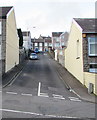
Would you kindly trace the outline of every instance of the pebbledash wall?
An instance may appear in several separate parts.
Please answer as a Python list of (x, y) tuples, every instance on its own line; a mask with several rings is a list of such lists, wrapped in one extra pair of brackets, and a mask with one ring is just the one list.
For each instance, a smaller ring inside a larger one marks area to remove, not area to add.
[(1, 19), (3, 20), (0, 20), (2, 24), (2, 33), (1, 37), (2, 35), (1, 40), (2, 38), (1, 47), (1, 52), (2, 66), (2, 73), (5, 73), (5, 68), (6, 64), (5, 66), (6, 54), (6, 19)]
[[(85, 54), (87, 50), (86, 51), (87, 47), (85, 47), (87, 44), (88, 43), (83, 43), (86, 41), (83, 42), (82, 32), (82, 28), (74, 21), (72, 23), (69, 37), (67, 49), (66, 47), (65, 52), (65, 68), (73, 75), (84, 85), (88, 88), (89, 87), (89, 83), (92, 83), (94, 86), (94, 92), (97, 96), (97, 84), (96, 77), (97, 79), (97, 74), (88, 72), (89, 68), (88, 63), (87, 65), (86, 60), (88, 59), (90, 60), (94, 60), (89, 58), (85, 55), (83, 55), (83, 51)], [(87, 59), (86, 58), (84, 57), (87, 57)], [(84, 44), (84, 46), (82, 45)]]
[(7, 72), (8, 71), (16, 65), (19, 64), (19, 41), (17, 33), (17, 30), (15, 16), (14, 10), (13, 7), (9, 13), (8, 13), (6, 21), (6, 55), (5, 64), (6, 62), (5, 72)]
[(84, 64), (83, 68), (83, 72), (84, 70), (83, 75), (84, 85), (88, 88), (89, 87), (89, 83), (92, 83), (94, 86), (94, 92), (97, 96), (97, 73), (91, 73), (89, 72), (90, 64), (91, 63), (96, 63), (97, 62), (96, 58), (97, 60), (97, 56), (95, 57), (96, 56), (92, 56), (92, 57), (88, 55), (88, 37), (92, 37), (92, 36), (96, 37), (97, 36), (97, 32), (96, 34), (91, 34), (93, 33), (89, 34), (90, 33), (86, 34), (86, 36), (87, 37), (83, 38), (83, 66)]

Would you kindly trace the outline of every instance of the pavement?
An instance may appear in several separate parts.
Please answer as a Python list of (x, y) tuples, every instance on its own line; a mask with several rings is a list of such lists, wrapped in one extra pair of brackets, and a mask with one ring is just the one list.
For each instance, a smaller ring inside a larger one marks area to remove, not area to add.
[[(54, 63), (56, 70), (56, 71), (60, 78), (63, 82), (67, 88), (67, 89), (71, 91), (79, 97), (80, 97), (80, 99), (90, 102), (97, 103), (97, 98), (94, 94), (90, 94), (88, 93), (88, 89), (84, 86), (72, 75), (68, 72), (66, 68), (62, 67), (57, 61), (55, 62)], [(3, 74), (3, 78), (2, 82), (3, 88), (7, 86), (20, 72), (23, 68), (25, 63), (27, 63), (27, 61), (24, 61), (23, 63), (15, 67), (7, 73), (4, 75)]]
[(12, 81), (20, 72), (23, 68), (27, 62), (27, 60), (25, 60), (20, 64), (19, 64), (6, 73), (2, 76), (2, 88), (6, 87), (11, 81), (12, 83)]
[[(81, 99), (85, 101), (96, 103), (97, 103), (97, 96), (93, 95), (95, 94), (90, 94), (88, 93), (88, 89), (77, 80), (67, 69), (60, 64), (59, 65), (58, 61), (56, 61), (55, 64), (56, 69), (59, 75), (60, 76), (61, 76), (62, 81), (63, 81), (67, 88), (67, 89), (71, 91), (75, 94)], [(53, 59), (54, 59), (52, 56), (50, 57)]]

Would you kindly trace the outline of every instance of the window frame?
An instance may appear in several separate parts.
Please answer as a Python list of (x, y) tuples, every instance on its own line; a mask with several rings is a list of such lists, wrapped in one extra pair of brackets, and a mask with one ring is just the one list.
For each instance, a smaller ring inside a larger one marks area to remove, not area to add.
[[(90, 68), (89, 66), (89, 72), (93, 73), (97, 73), (97, 68)], [(88, 65), (97, 65), (97, 63), (91, 63)]]
[(76, 59), (80, 59), (80, 43), (79, 38), (76, 42), (76, 57), (77, 55)]
[(95, 42), (90, 42), (91, 38), (96, 38), (97, 39), (96, 37), (88, 37), (88, 55), (91, 56), (97, 56), (97, 52), (96, 54), (91, 54), (91, 50), (90, 46), (93, 45), (97, 44), (96, 40)]

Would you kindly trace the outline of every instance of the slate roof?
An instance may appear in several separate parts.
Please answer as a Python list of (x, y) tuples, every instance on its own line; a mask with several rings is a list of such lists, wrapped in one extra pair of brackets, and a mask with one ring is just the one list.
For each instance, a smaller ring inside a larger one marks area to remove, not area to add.
[(24, 36), (29, 36), (30, 32), (31, 31), (23, 31), (22, 34)]
[(52, 38), (47, 38), (46, 37), (45, 42), (50, 43), (52, 42), (51, 39)]
[(87, 19), (83, 18), (74, 18), (74, 19), (80, 26), (83, 30), (83, 33), (93, 33), (97, 32), (97, 19), (93, 18), (87, 18), (89, 19), (85, 18)]
[[(33, 42), (38, 43), (44, 43), (44, 39), (38, 39), (34, 38), (36, 39), (31, 39), (32, 42), (35, 43)], [(35, 41), (34, 42), (34, 40), (35, 40)]]
[(58, 37), (64, 32), (52, 32), (52, 37)]
[(0, 19), (6, 19), (6, 17), (9, 11), (11, 10), (12, 6), (8, 7), (0, 7)]

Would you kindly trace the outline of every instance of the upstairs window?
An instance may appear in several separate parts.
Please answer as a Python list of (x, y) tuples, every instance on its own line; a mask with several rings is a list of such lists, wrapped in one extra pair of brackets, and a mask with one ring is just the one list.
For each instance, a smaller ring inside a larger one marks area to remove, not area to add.
[(38, 43), (35, 43), (35, 47), (38, 46)]
[(39, 43), (39, 46), (42, 47), (42, 43)]
[(60, 47), (60, 44), (59, 43), (55, 43), (55, 47)]
[(49, 46), (47, 45), (49, 44), (45, 43), (45, 47)]
[(60, 40), (60, 38), (56, 38), (56, 42), (59, 42)]
[(89, 47), (88, 52), (89, 56), (97, 56), (97, 37), (88, 37), (88, 49)]

